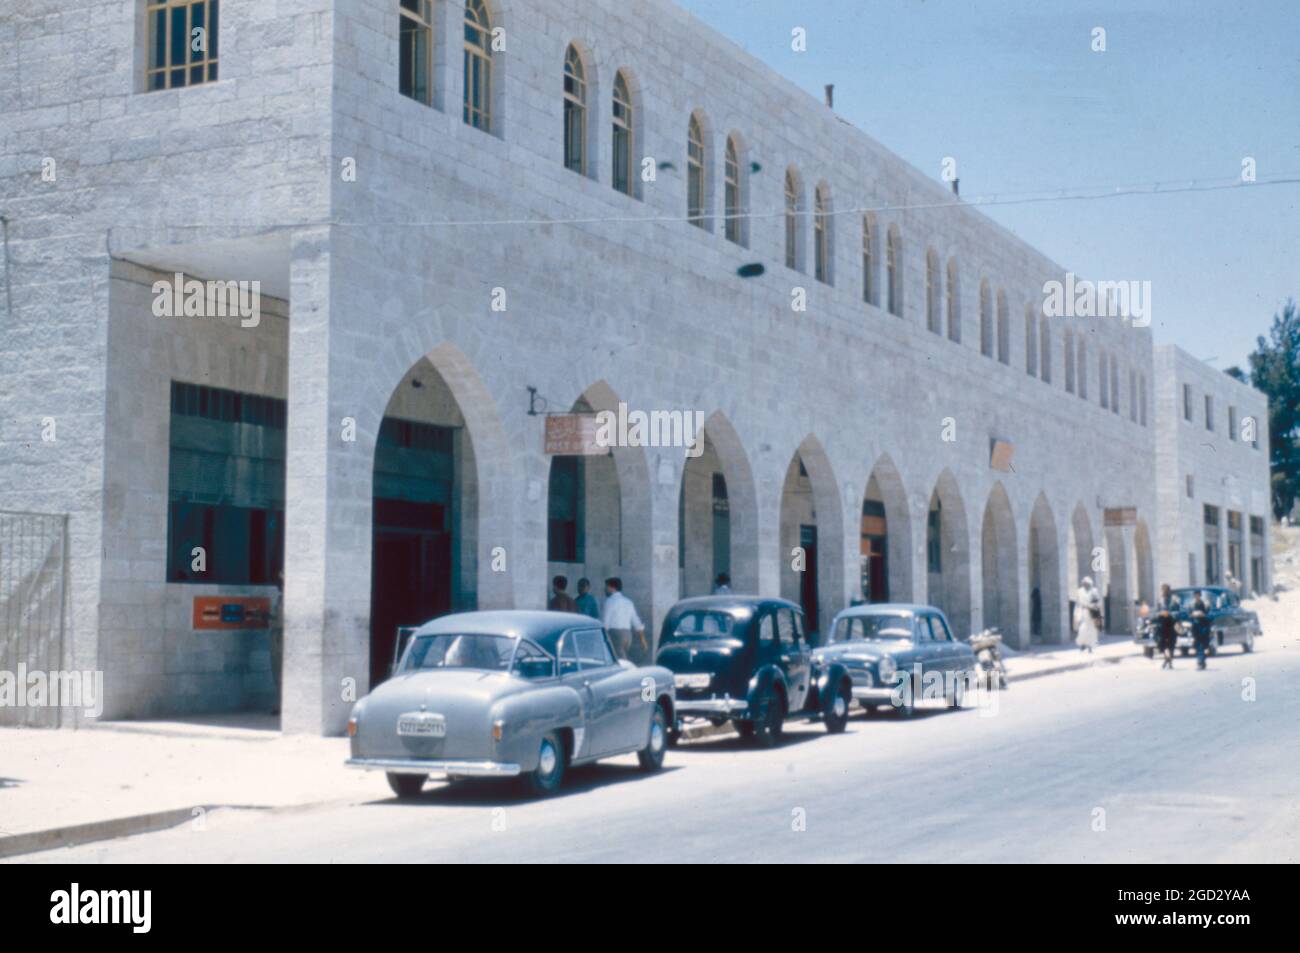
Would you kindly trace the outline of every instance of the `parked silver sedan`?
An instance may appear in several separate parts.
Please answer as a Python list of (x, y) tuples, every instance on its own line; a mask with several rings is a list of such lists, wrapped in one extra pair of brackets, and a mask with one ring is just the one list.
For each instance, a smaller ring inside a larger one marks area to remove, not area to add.
[(674, 711), (673, 673), (659, 666), (638, 667), (616, 659), (603, 627), (589, 616), (557, 612), (503, 610), (454, 614), (428, 622), (413, 633), (393, 676), (355, 704), (348, 724), (352, 767), (384, 771), (394, 792), (403, 798), (417, 795), (430, 775), (444, 775), (453, 780), (474, 777), (522, 777), (532, 794), (546, 795), (559, 788), (567, 767), (636, 751), (643, 770), (654, 771), (661, 767)]

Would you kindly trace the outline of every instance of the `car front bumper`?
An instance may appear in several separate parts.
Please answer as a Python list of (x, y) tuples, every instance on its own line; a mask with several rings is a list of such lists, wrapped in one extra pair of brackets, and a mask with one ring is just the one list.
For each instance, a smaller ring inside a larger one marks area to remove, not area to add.
[(372, 758), (351, 758), (344, 762), (346, 766), (362, 770), (387, 772), (397, 774), (420, 775), (441, 774), (468, 777), (515, 777), (522, 772), (519, 764), (481, 760), (440, 760)]
[(871, 687), (863, 686), (853, 686), (852, 691), (852, 696), (855, 700), (865, 703), (880, 704), (891, 702), (894, 697), (894, 688), (878, 686)]
[(691, 715), (733, 717), (747, 710), (748, 702), (743, 699), (720, 698), (700, 699), (684, 699), (679, 696), (675, 703), (675, 710), (680, 715)]

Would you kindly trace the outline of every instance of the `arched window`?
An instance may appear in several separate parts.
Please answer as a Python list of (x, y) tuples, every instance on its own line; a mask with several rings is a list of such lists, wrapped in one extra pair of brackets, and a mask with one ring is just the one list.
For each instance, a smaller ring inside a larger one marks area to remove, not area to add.
[(1040, 364), (1040, 377), (1045, 382), (1050, 383), (1052, 379), (1052, 368), (1051, 349), (1050, 328), (1046, 316), (1041, 316), (1039, 322)]
[(862, 255), (863, 261), (863, 299), (867, 304), (878, 305), (878, 292), (876, 275), (877, 257), (876, 247), (877, 243), (875, 217), (868, 213), (863, 217), (863, 243)]
[(628, 196), (634, 196), (633, 175), (633, 109), (631, 97), (625, 74), (621, 69), (615, 76), (612, 101), (612, 173), (611, 182), (614, 189)]
[[(432, 68), (432, 27), (433, 21), (432, 0), (400, 0), (399, 13), (399, 93), (428, 105), (433, 105), (433, 91), (430, 79)], [(181, 14), (181, 27), (182, 39), (184, 34), (184, 10)]]
[(950, 258), (948, 262), (946, 280), (948, 337), (951, 341), (961, 343), (960, 290), (959, 271), (955, 258)]
[(746, 222), (743, 217), (745, 213), (742, 191), (742, 172), (740, 164), (740, 150), (734, 134), (728, 136), (725, 149), (724, 174), (725, 237), (730, 241), (742, 246), (746, 246)]
[(897, 316), (903, 316), (903, 289), (902, 280), (903, 264), (901, 238), (897, 226), (891, 224), (888, 229), (886, 255), (888, 306), (888, 311)]
[(1037, 376), (1038, 361), (1037, 324), (1032, 305), (1026, 306), (1025, 319), (1025, 337), (1026, 371), (1030, 376)]
[(688, 126), (687, 181), (688, 220), (699, 227), (707, 228), (705, 213), (705, 154), (704, 135), (698, 118), (692, 114)]
[(927, 326), (928, 330), (936, 334), (941, 333), (940, 303), (940, 286), (939, 259), (937, 253), (932, 249), (928, 249), (926, 259), (926, 306)]
[(575, 46), (570, 45), (566, 52), (564, 68), (564, 161), (565, 167), (582, 175), (587, 175), (587, 155), (586, 140), (587, 118), (587, 90), (586, 71), (581, 57)]
[(992, 293), (987, 280), (981, 280), (979, 301), (980, 313), (980, 349), (982, 355), (992, 357), (994, 352), (994, 335), (992, 309)]
[(1118, 358), (1112, 356), (1110, 362), (1111, 406), (1112, 413), (1116, 414), (1120, 413), (1119, 365)]
[(1075, 362), (1074, 333), (1072, 329), (1067, 328), (1064, 333), (1064, 352), (1065, 388), (1068, 393), (1075, 393), (1076, 369)]
[(465, 123), (490, 133), (492, 125), (491, 99), (492, 95), (492, 78), (491, 21), (482, 0), (465, 0), (463, 65), (464, 79), (463, 119)]
[(1086, 339), (1080, 334), (1077, 344), (1077, 390), (1079, 398), (1086, 399), (1088, 395), (1087, 360), (1087, 350)]
[(999, 289), (997, 296), (997, 340), (998, 360), (1005, 365), (1010, 365), (1010, 339), (1009, 316), (1005, 291)]
[(830, 227), (830, 200), (828, 187), (820, 184), (815, 190), (814, 213), (814, 275), (817, 280), (827, 284), (833, 284), (832, 263), (832, 245)]
[(798, 176), (795, 170), (792, 168), (787, 170), (784, 183), (785, 213), (785, 263), (788, 268), (799, 270), (801, 265), (802, 221), (800, 216), (801, 208), (801, 188)]

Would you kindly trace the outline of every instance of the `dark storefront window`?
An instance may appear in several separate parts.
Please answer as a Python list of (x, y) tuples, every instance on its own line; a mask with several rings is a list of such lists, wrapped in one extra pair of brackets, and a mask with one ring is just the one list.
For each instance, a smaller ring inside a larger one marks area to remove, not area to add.
[[(167, 580), (174, 582), (237, 584), (271, 584), (277, 581), (283, 565), (284, 479), (286, 404), (283, 400), (200, 385), (172, 382), (170, 426), (168, 551)], [(204, 561), (196, 568), (195, 547), (202, 547)]]
[(548, 560), (552, 562), (583, 562), (583, 554), (581, 525), (583, 512), (583, 459), (576, 456), (557, 456), (552, 459), (549, 487), (548, 510)]

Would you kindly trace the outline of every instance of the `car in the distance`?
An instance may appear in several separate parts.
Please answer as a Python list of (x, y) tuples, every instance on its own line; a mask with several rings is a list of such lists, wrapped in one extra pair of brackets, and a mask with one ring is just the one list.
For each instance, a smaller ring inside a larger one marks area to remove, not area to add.
[(836, 662), (814, 662), (815, 647), (805, 628), (802, 607), (785, 599), (728, 594), (684, 599), (672, 606), (663, 624), (656, 663), (672, 671), (675, 683), (677, 720), (672, 735), (678, 738), (684, 720), (703, 719), (718, 725), (733, 721), (740, 735), (764, 747), (779, 743), (787, 717), (801, 717), (822, 721), (831, 734), (845, 730), (851, 700), (851, 684), (846, 670)]
[(672, 672), (652, 666), (638, 667), (616, 658), (600, 622), (575, 613), (503, 610), (453, 614), (425, 623), (410, 636), (393, 676), (355, 704), (350, 719), (351, 767), (385, 772), (391, 789), (402, 798), (416, 795), (430, 775), (444, 775), (452, 780), (480, 777), (522, 777), (530, 793), (543, 796), (558, 789), (568, 767), (636, 751), (642, 769), (652, 772), (662, 766), (669, 728), (675, 716)]
[(877, 603), (854, 606), (839, 612), (831, 626), (828, 643), (816, 653), (828, 662), (833, 660), (846, 669), (852, 681), (852, 696), (871, 715), (881, 705), (891, 705), (903, 716), (913, 715), (917, 702), (942, 698), (950, 708), (962, 707), (966, 686), (976, 684), (977, 657), (968, 643), (955, 637), (942, 611), (929, 605)]
[[(1174, 589), (1170, 593), (1181, 604), (1176, 616), (1177, 633), (1175, 646), (1185, 656), (1195, 649), (1191, 621), (1191, 609), (1198, 593), (1209, 595), (1209, 615), (1211, 626), (1211, 639), (1206, 652), (1211, 655), (1229, 645), (1240, 645), (1243, 652), (1252, 652), (1256, 638), (1263, 634), (1256, 612), (1243, 608), (1237, 594), (1228, 588), (1220, 586), (1203, 586)], [(1153, 658), (1157, 650), (1155, 634), (1151, 616), (1138, 618), (1135, 642), (1141, 646), (1146, 657)]]

